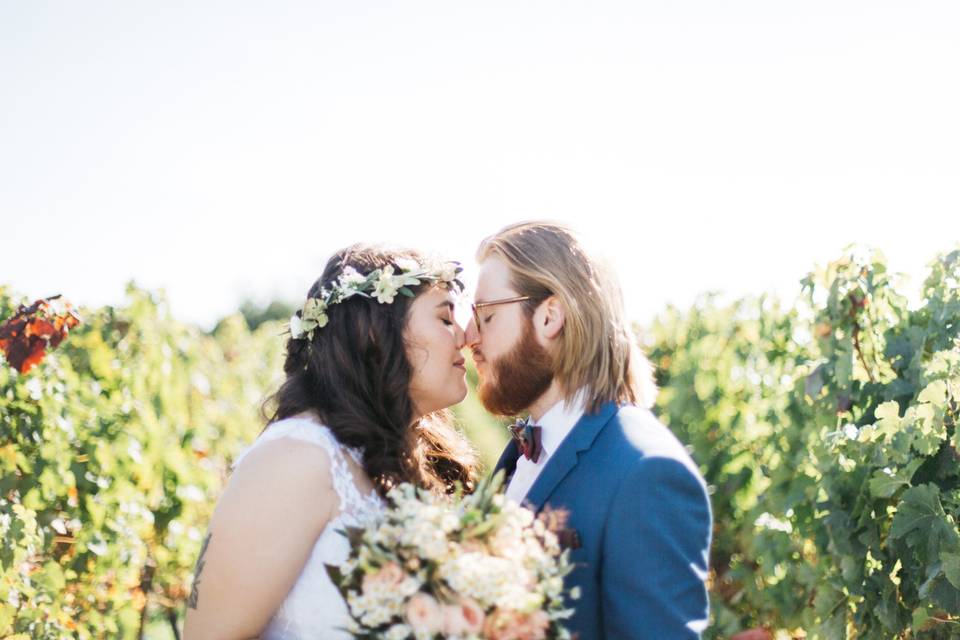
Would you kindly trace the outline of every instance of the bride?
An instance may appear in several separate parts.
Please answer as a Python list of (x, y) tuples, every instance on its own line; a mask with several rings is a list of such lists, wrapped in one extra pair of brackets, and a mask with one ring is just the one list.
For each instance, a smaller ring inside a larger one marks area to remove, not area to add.
[(441, 492), (451, 492), (458, 482), (469, 488), (476, 478), (476, 456), (465, 437), (453, 427), (445, 409), (465, 398), (464, 333), (453, 317), (454, 293), (462, 289), (456, 263), (428, 264), (420, 253), (356, 245), (335, 254), (309, 292), (305, 306), (292, 318), (285, 365), (286, 380), (270, 403), (276, 409), (261, 435), (235, 462), (234, 471), (216, 507), (198, 559), (185, 625), (186, 640), (262, 637), (266, 639), (347, 638), (348, 613), (341, 596), (326, 574), (325, 564), (341, 563), (348, 553), (348, 542), (336, 530), (361, 524), (381, 509), (383, 496), (392, 485), (407, 481)]

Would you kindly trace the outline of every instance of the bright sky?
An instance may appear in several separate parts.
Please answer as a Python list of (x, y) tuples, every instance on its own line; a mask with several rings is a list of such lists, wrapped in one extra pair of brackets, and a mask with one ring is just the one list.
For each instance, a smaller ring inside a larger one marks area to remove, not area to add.
[(562, 220), (580, 229), (611, 259), (621, 276), (631, 317), (645, 322), (668, 302), (686, 305), (702, 290), (795, 295), (800, 277), (853, 241), (883, 249), (894, 269), (921, 278), (927, 261), (960, 241), (960, 2), (943, 1), (590, 1), (200, 2), (32, 2), (0, 2), (0, 281), (34, 298), (60, 292), (77, 304), (119, 303), (126, 280), (167, 291), (175, 316), (208, 326), (247, 296), (301, 298), (332, 250), (359, 240), (411, 244), (470, 262), (478, 240), (510, 222), (539, 216)]

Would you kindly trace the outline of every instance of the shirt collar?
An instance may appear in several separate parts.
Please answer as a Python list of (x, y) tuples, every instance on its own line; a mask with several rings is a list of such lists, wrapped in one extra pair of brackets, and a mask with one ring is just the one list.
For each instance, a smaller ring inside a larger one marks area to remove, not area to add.
[(560, 400), (545, 413), (537, 424), (542, 427), (542, 446), (548, 456), (552, 455), (572, 429), (584, 414), (586, 405), (586, 392), (582, 388), (570, 401)]

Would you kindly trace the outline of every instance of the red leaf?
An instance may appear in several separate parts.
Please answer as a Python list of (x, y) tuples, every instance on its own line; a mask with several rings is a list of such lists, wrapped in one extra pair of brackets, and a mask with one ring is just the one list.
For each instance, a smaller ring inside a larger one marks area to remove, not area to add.
[(11, 366), (23, 374), (43, 360), (48, 349), (55, 348), (64, 340), (71, 329), (80, 323), (80, 319), (67, 303), (61, 303), (54, 306), (49, 303), (60, 296), (54, 296), (49, 298), (38, 300), (28, 307), (21, 305), (13, 316), (0, 325), (0, 349)]

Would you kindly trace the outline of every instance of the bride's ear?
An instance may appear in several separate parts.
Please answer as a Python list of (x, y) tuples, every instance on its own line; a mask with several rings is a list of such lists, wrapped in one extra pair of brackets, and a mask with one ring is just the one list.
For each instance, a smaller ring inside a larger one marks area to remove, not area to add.
[(546, 341), (551, 341), (557, 338), (560, 334), (563, 328), (565, 320), (565, 310), (559, 299), (555, 296), (550, 296), (544, 300), (538, 308), (534, 315), (534, 323), (535, 329), (540, 337)]

